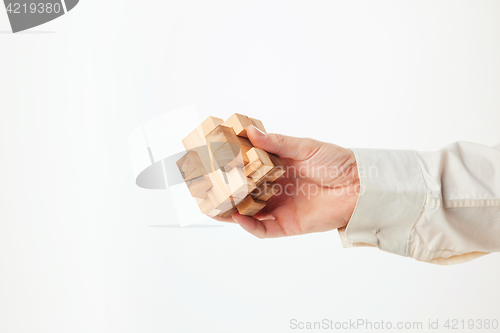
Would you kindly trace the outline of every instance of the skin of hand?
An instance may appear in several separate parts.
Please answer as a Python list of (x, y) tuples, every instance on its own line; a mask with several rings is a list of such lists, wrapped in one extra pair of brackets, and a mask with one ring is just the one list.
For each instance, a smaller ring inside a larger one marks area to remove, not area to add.
[(355, 155), (351, 150), (336, 145), (307, 138), (299, 138), (277, 134), (265, 134), (252, 125), (247, 130), (248, 137), (254, 146), (281, 157), (287, 172), (275, 182), (281, 189), (266, 202), (266, 207), (252, 217), (242, 215), (237, 212), (233, 213), (231, 218), (215, 218), (219, 221), (235, 222), (248, 232), (260, 238), (269, 238), (327, 231), (347, 226), (359, 198), (360, 184)]

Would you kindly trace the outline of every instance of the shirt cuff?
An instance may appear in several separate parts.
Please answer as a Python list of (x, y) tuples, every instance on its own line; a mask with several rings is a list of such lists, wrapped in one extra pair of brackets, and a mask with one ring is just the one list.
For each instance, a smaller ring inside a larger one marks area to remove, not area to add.
[(346, 228), (339, 229), (339, 233), (343, 247), (375, 246), (382, 250), (404, 256), (408, 256), (408, 245), (411, 231), (418, 217), (421, 213), (425, 202), (426, 190), (416, 151), (405, 150), (355, 149), (350, 149), (355, 153), (360, 181), (361, 189), (357, 204)]

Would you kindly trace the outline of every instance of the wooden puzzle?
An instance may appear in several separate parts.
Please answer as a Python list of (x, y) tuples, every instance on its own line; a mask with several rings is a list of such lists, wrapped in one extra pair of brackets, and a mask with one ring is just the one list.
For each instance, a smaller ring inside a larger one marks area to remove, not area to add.
[(243, 215), (252, 216), (265, 207), (266, 201), (274, 195), (280, 188), (273, 182), (285, 173), (284, 165), (278, 156), (253, 146), (247, 136), (246, 130), (251, 124), (266, 133), (261, 121), (236, 113), (225, 121), (215, 117), (209, 117), (186, 137), (182, 141), (187, 153), (177, 161), (177, 165), (190, 193), (195, 199), (202, 213), (211, 216), (229, 217), (236, 210)]

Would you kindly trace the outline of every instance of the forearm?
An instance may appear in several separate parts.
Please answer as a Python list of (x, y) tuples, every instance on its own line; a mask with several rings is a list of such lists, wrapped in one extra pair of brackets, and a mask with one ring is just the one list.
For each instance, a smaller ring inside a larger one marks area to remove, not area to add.
[(444, 264), (455, 263), (469, 260), (486, 253), (500, 251), (500, 153), (498, 149), (475, 144), (462, 142), (453, 144), (437, 152), (429, 152), (353, 149), (356, 155), (360, 176), (362, 190), (356, 208), (346, 229), (339, 229), (344, 247), (365, 245), (370, 244), (386, 251), (420, 260)]

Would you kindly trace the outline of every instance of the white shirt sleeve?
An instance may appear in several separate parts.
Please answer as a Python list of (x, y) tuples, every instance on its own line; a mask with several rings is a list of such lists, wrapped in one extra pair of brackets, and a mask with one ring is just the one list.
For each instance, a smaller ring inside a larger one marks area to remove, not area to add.
[(439, 264), (454, 264), (468, 261), (488, 253), (500, 251), (500, 146), (492, 147), (466, 142), (457, 142), (435, 152), (422, 152), (399, 150), (352, 149), (356, 157), (360, 176), (361, 192), (354, 212), (346, 228), (338, 229), (343, 247), (374, 246), (385, 251), (427, 262)]

